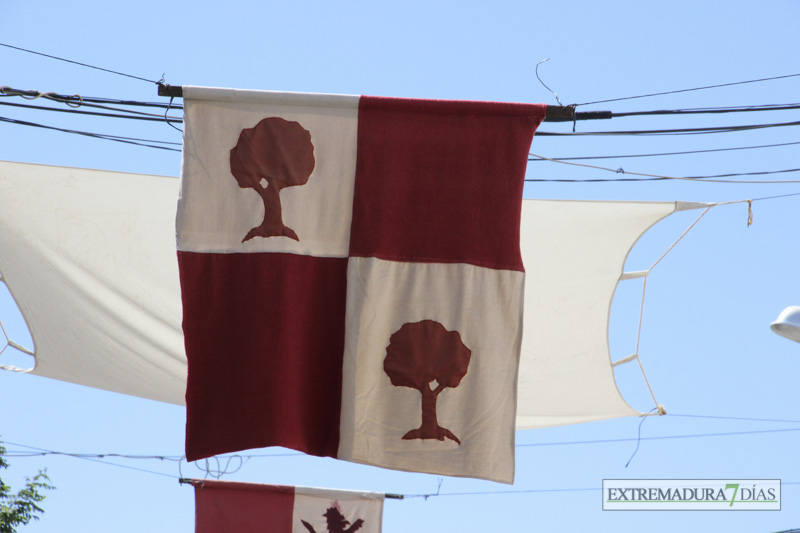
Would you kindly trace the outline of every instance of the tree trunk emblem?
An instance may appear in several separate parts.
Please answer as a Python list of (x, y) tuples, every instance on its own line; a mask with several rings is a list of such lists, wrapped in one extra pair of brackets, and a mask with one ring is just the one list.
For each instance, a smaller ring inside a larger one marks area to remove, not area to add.
[(255, 127), (241, 130), (237, 144), (230, 152), (230, 169), (241, 188), (251, 188), (259, 194), (264, 204), (264, 219), (260, 226), (251, 229), (242, 240), (242, 243), (255, 237), (270, 237), (283, 236), (299, 241), (297, 233), (283, 224), (281, 203), (279, 194), (282, 188), (306, 184), (315, 166), (314, 149), (309, 131), (296, 122), (292, 122), (276, 117), (262, 119)]
[(446, 388), (456, 388), (467, 373), (472, 351), (464, 345), (458, 331), (448, 331), (441, 323), (431, 320), (424, 320), (419, 322), (405, 324), (391, 336), (384, 362), (384, 370), (394, 386), (415, 388), (421, 392), (422, 422), (419, 428), (410, 431), (403, 436), (403, 440), (420, 439), (436, 439), (444, 442), (445, 437), (461, 444), (460, 440), (449, 430), (439, 426), (436, 411), (436, 405), (439, 394)]

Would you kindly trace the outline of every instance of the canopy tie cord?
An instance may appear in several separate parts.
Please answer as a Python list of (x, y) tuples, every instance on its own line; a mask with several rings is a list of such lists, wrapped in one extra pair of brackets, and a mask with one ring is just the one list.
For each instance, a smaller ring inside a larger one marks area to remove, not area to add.
[(641, 305), (639, 318), (635, 352), (631, 359), (636, 359), (656, 408), (650, 411), (655, 410), (659, 416), (666, 414), (664, 407), (657, 400), (641, 361), (639, 349), (640, 345), (646, 294), (647, 280), (649, 275), (653, 268), (661, 262), (664, 258), (688, 233), (705, 215), (715, 204), (711, 204), (700, 215), (678, 238), (652, 265), (648, 270), (644, 271), (643, 279)]
[[(647, 417), (643, 416), (638, 426), (637, 435), (637, 443), (635, 449), (633, 453), (627, 462), (624, 468), (627, 468), (638, 451), (640, 445), (641, 439), (641, 429), (643, 424)], [(653, 414), (653, 411), (657, 411), (661, 414), (666, 414), (660, 412), (663, 410), (663, 406), (659, 405), (659, 406), (651, 410), (648, 414)]]
[[(0, 356), (2, 356), (8, 348), (12, 348), (20, 352), (33, 358), (33, 365), (28, 368), (22, 368), (12, 364), (3, 364), (0, 359), (0, 370), (22, 373), (28, 373), (34, 370), (38, 362), (37, 358), (37, 354), (33, 351), (15, 342), (10, 336), (3, 323), (3, 317), (0, 315)], [(0, 284), (8, 286), (2, 273), (0, 271)], [(26, 328), (30, 331), (27, 320), (23, 315), (23, 319)], [(14, 304), (20, 309), (12, 293), (11, 298)]]

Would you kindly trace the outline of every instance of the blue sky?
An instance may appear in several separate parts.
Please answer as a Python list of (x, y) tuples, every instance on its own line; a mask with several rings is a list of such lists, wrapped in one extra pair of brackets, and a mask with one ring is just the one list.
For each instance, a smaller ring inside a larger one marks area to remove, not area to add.
[[(800, 196), (754, 202), (754, 225), (748, 228), (744, 204), (715, 207), (654, 270), (649, 280), (640, 354), (656, 396), (670, 415), (646, 420), (641, 429), (644, 439), (629, 466), (640, 421), (634, 418), (517, 433), (517, 477), (514, 486), (385, 470), (270, 449), (258, 451), (227, 479), (440, 496), (386, 502), (384, 531), (632, 531), (778, 531), (800, 526), (800, 464), (796, 454), (799, 423), (794, 392), (800, 371), (800, 345), (771, 334), (768, 325), (784, 307), (800, 303), (797, 275)], [(550, 57), (538, 72), (566, 105), (799, 73), (796, 26), (800, 4), (768, 0), (755, 7), (742, 3), (703, 1), (656, 4), (640, 2), (315, 2), (138, 2), (134, 5), (89, 1), (74, 4), (9, 0), (0, 7), (0, 42), (155, 80), (164, 75), (168, 84), (432, 98), (556, 103), (553, 95), (536, 81), (535, 63)], [(36, 377), (0, 372), (0, 434), (10, 450), (25, 451), (27, 446), (73, 453), (181, 456), (185, 409)], [(25, 476), (45, 467), (58, 489), (47, 495), (44, 519), (24, 529), (31, 532), (193, 531), (193, 489), (178, 485), (178, 476), (203, 476), (195, 466), (163, 460), (101, 459), (148, 472), (69, 457), (11, 457), (12, 468), (1, 477), (17, 489)], [(779, 478), (784, 481), (782, 512), (603, 512), (599, 488), (604, 478)], [(180, 154), (1, 123), (0, 160), (178, 176)], [(796, 126), (704, 135), (536, 137), (531, 151), (549, 157), (621, 155), (739, 147), (799, 141)], [(90, 96), (159, 102), (154, 84), (0, 47), (0, 86)], [(800, 192), (800, 184), (732, 184), (663, 181), (602, 183), (530, 183), (526, 197), (549, 198), (723, 202)], [(586, 161), (614, 169), (672, 176), (690, 176), (799, 168), (796, 146), (687, 155)], [(579, 107), (583, 110), (632, 111), (795, 103), (800, 95), (800, 77)], [(797, 110), (750, 113), (619, 118), (577, 124), (578, 132), (662, 129), (800, 121)], [(2, 107), (0, 116), (74, 129), (179, 142), (181, 134), (167, 125)], [(635, 346), (640, 285), (622, 285), (613, 304), (610, 341), (613, 359), (631, 354)], [(677, 214), (647, 233), (629, 257), (627, 270), (647, 269), (698, 215), (694, 212)], [(547, 162), (531, 162), (527, 177), (549, 179), (601, 179), (623, 175)], [(630, 365), (617, 370), (620, 389), (631, 405), (647, 412), (653, 403), (637, 369)], [(11, 301), (2, 294), (0, 317), (16, 342), (26, 343)], [(544, 124), (539, 131), (570, 132), (571, 124)], [(800, 172), (751, 178), (800, 180)], [(768, 430), (787, 431), (719, 436), (696, 436)], [(772, 422), (709, 417), (727, 417), (798, 421)]]

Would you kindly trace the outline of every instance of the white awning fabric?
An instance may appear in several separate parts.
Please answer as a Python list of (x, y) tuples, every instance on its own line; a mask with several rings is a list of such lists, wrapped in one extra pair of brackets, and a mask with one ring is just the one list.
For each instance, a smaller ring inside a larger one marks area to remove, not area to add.
[(16, 163), (0, 163), (0, 272), (26, 320), (34, 343), (35, 367), (32, 374), (176, 404), (183, 404), (186, 370), (181, 324), (181, 305), (176, 254), (174, 225), (179, 180), (175, 178)]
[[(0, 162), (0, 274), (17, 302), (33, 337), (36, 375), (175, 404), (184, 404), (186, 364), (181, 327), (181, 305), (175, 245), (175, 216), (179, 185), (177, 178), (5, 162)], [(702, 205), (671, 202), (617, 202), (524, 200), (522, 223), (522, 252), (526, 270), (525, 317), (519, 381), (517, 429), (524, 429), (641, 415), (623, 400), (614, 381), (607, 336), (611, 301), (630, 248), (649, 227), (676, 210)], [(23, 370), (5, 365), (6, 370)]]
[(519, 373), (517, 430), (579, 423), (642, 414), (630, 407), (620, 395), (613, 375), (608, 338), (610, 308), (628, 253), (638, 239), (654, 224), (679, 209), (704, 206), (677, 202), (525, 201), (522, 216), (521, 245), (526, 274), (523, 340)]

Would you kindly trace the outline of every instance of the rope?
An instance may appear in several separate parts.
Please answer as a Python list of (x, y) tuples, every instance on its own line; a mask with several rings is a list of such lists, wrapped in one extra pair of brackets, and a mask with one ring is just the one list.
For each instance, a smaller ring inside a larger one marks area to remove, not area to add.
[(688, 233), (706, 214), (715, 204), (706, 208), (701, 214), (678, 238), (651, 266), (646, 272), (643, 279), (641, 305), (638, 325), (635, 354), (636, 359), (659, 415), (666, 414), (662, 406), (658, 403), (643, 366), (639, 354), (642, 328), (646, 294), (647, 280), (649, 275), (653, 268), (661, 262), (664, 258)]

